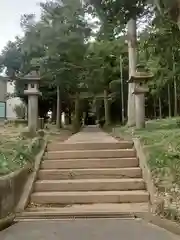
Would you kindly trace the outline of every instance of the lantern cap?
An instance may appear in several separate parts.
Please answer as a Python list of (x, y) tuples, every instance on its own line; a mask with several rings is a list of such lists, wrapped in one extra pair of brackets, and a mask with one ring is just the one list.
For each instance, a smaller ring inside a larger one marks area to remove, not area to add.
[(143, 64), (138, 64), (136, 67), (136, 72), (131, 76), (130, 77), (128, 81), (128, 83), (134, 83), (132, 82), (137, 83), (146, 82), (151, 79), (152, 79), (154, 75), (146, 69), (145, 65)]
[(25, 80), (34, 81), (39, 81), (40, 80), (40, 76), (38, 72), (39, 71), (33, 70), (26, 75), (21, 78), (21, 79)]

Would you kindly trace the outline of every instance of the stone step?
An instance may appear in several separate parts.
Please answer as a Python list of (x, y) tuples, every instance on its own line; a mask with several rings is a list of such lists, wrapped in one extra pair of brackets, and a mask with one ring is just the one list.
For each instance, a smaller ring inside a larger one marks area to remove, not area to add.
[(50, 180), (71, 179), (98, 179), (107, 178), (105, 179), (114, 178), (138, 178), (142, 177), (142, 172), (140, 168), (139, 167), (135, 167), (133, 168), (108, 168), (82, 169), (50, 169), (40, 170), (38, 174), (38, 179), (41, 180), (45, 180), (52, 179)]
[(76, 180), (40, 180), (35, 182), (34, 191), (37, 192), (44, 192), (51, 191), (49, 192), (64, 191), (62, 192), (69, 191), (114, 191), (119, 190), (117, 191), (140, 190), (144, 190), (145, 188), (145, 184), (143, 180), (144, 179), (80, 179)]
[(137, 158), (108, 158), (104, 159), (75, 159), (67, 160), (69, 159), (63, 160), (44, 160), (41, 165), (41, 169), (80, 169), (91, 168), (89, 169), (96, 168), (118, 168), (133, 167), (137, 167), (139, 166), (139, 162)]
[(54, 142), (49, 144), (47, 148), (48, 151), (57, 151), (80, 150), (92, 150), (109, 149), (131, 149), (133, 146), (133, 142), (131, 141), (122, 141), (118, 142), (98, 142), (86, 143), (82, 142), (74, 143), (60, 143)]
[(118, 204), (114, 203), (116, 204), (91, 204), (75, 205), (64, 207), (43, 207), (27, 208), (26, 211), (25, 211), (20, 214), (18, 214), (16, 220), (20, 221), (26, 219), (47, 219), (76, 218), (94, 218), (101, 217), (105, 218), (112, 217), (120, 217), (124, 218), (128, 217), (135, 217), (142, 213), (147, 213), (148, 211), (148, 203), (124, 203)]
[(31, 202), (37, 204), (72, 204), (103, 203), (135, 203), (148, 202), (149, 198), (149, 195), (146, 191), (142, 190), (137, 190), (135, 191), (102, 191), (74, 192), (36, 192), (31, 195)]
[(44, 159), (52, 160), (61, 159), (83, 159), (102, 158), (122, 158), (135, 157), (136, 155), (136, 153), (134, 149), (115, 149), (111, 150), (86, 150), (68, 151), (55, 151), (47, 152), (45, 155)]

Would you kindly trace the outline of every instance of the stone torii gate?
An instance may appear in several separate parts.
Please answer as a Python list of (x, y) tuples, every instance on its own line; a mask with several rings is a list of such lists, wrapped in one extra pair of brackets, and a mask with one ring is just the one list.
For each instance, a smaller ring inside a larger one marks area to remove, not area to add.
[[(77, 107), (76, 105), (79, 105), (79, 101), (82, 100), (88, 99), (95, 100), (95, 99), (98, 100), (104, 100), (104, 93), (98, 93), (96, 94), (88, 92), (89, 91), (85, 88), (81, 88), (83, 87), (79, 88), (78, 100), (77, 102), (76, 95), (71, 95), (71, 98), (75, 101), (75, 109), (78, 108), (79, 108), (79, 106)], [(113, 98), (113, 94), (109, 94), (107, 97), (109, 101), (110, 100)], [(96, 114), (95, 114), (97, 118), (96, 123), (98, 123), (100, 119), (99, 118), (97, 113), (96, 110), (93, 112), (96, 112)], [(83, 114), (83, 119), (84, 117), (84, 112)]]

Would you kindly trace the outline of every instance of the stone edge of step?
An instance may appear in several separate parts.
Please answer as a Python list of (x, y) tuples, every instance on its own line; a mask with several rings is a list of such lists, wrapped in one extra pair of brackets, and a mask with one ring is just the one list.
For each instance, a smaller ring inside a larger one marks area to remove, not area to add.
[(109, 178), (111, 179), (104, 178), (100, 179), (96, 179), (92, 178), (94, 179), (67, 179), (51, 180), (47, 180), (49, 179), (43, 180), (38, 180), (34, 183), (68, 183), (66, 184), (71, 183), (100, 183), (98, 182), (103, 183), (119, 183), (134, 182), (132, 183), (137, 182), (143, 182), (145, 181), (141, 178), (125, 178), (119, 179), (111, 178), (113, 179)]
[(71, 196), (81, 196), (86, 195), (86, 196), (90, 195), (94, 196), (99, 195), (103, 196), (120, 195), (129, 195), (127, 194), (134, 195), (138, 195), (142, 194), (143, 195), (148, 195), (149, 197), (149, 193), (145, 190), (133, 190), (129, 191), (90, 191), (86, 192), (82, 191), (77, 191), (63, 192), (58, 191), (46, 192), (33, 192), (31, 196), (53, 196), (51, 195), (60, 196), (64, 196), (62, 195)]

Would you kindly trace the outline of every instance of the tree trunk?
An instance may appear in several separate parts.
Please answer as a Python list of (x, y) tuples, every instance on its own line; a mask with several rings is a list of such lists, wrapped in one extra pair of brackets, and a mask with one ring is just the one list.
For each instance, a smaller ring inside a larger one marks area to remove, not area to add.
[(57, 110), (56, 103), (54, 103), (52, 109), (52, 122), (55, 122), (56, 120), (56, 115), (57, 111), (56, 113)]
[(96, 98), (96, 118), (98, 124), (100, 120), (100, 108), (98, 100)]
[(177, 116), (177, 83), (175, 77), (174, 80), (174, 116)]
[[(134, 74), (136, 70), (137, 58), (137, 45), (136, 26), (136, 20), (134, 19), (130, 19), (127, 25), (128, 29), (128, 45), (129, 63), (129, 78)], [(128, 126), (134, 126), (135, 124), (135, 97), (132, 93), (134, 89), (135, 85), (134, 83), (129, 83), (128, 90)]]
[(176, 69), (175, 62), (175, 57), (173, 49), (174, 50), (172, 47), (172, 54), (173, 64), (172, 69), (173, 73), (173, 77), (174, 91), (174, 116), (177, 116), (177, 88), (176, 75), (175, 77), (176, 72), (175, 74)]
[(159, 97), (158, 101), (159, 99), (159, 118), (162, 119), (162, 107), (161, 98)]
[(110, 115), (109, 110), (109, 105), (108, 96), (108, 92), (106, 88), (104, 91), (104, 103), (105, 117), (105, 122), (106, 126), (110, 125), (110, 116), (109, 113)]
[(120, 72), (121, 86), (121, 106), (122, 120), (122, 124), (126, 123), (125, 122), (125, 118), (124, 103), (124, 93), (123, 78), (123, 60), (121, 55), (120, 57)]
[(154, 115), (155, 120), (157, 116), (156, 115), (156, 100), (154, 98), (153, 102), (154, 114)]
[(172, 115), (171, 106), (171, 95), (170, 90), (170, 86), (168, 83), (168, 103), (169, 117), (173, 116)]
[[(180, 0), (176, 0), (176, 5), (177, 3), (176, 7), (173, 12), (173, 16), (171, 17), (174, 17), (174, 15), (178, 16), (177, 17), (176, 22), (179, 29), (180, 31)], [(178, 12), (178, 15), (175, 15), (177, 14)]]
[(62, 110), (61, 112), (61, 105), (60, 92), (60, 88), (61, 87), (57, 86), (57, 111), (56, 122), (56, 126), (59, 130), (62, 126), (61, 117)]
[(78, 132), (80, 128), (80, 103), (79, 94), (77, 91), (75, 101), (75, 113), (73, 119), (73, 127), (74, 133)]
[(80, 104), (79, 93), (76, 93), (75, 106), (75, 116), (77, 121), (80, 121), (80, 111), (79, 113), (80, 109)]
[(68, 114), (69, 124), (73, 123), (72, 122), (72, 115), (71, 117), (72, 113), (70, 109), (69, 108)]

